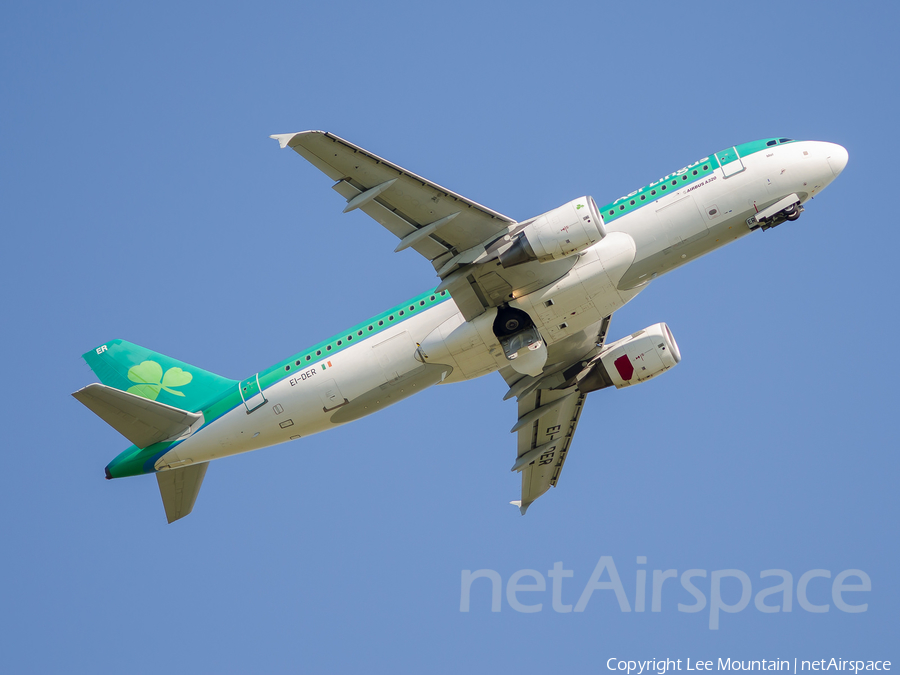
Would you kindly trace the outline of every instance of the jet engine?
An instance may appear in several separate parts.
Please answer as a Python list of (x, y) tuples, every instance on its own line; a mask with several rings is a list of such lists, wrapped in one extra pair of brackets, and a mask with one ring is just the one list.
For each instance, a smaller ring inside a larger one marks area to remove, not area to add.
[(677, 365), (681, 359), (680, 351), (670, 330), (665, 323), (658, 323), (610, 344), (577, 375), (578, 388), (585, 393), (611, 386), (621, 388), (633, 385), (650, 379)]
[(543, 262), (564, 258), (586, 249), (599, 241), (605, 234), (603, 222), (593, 198), (588, 196), (584, 196), (533, 219), (525, 224), (524, 228), (514, 237), (512, 246), (499, 254), (499, 260), (504, 268), (535, 260)]

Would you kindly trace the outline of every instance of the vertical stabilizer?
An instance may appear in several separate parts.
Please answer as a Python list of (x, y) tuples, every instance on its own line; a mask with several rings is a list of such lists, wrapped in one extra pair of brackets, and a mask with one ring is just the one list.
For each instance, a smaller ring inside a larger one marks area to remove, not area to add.
[(223, 395), (230, 389), (236, 387), (237, 381), (222, 377), (123, 340), (112, 340), (83, 355), (85, 361), (104, 385), (141, 397), (191, 412), (196, 412)]

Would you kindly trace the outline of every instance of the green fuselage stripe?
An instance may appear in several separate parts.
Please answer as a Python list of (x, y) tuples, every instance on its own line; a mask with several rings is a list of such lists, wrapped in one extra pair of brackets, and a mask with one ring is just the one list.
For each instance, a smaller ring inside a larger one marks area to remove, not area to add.
[[(733, 150), (729, 148), (704, 158), (610, 203), (599, 209), (605, 223), (611, 222), (640, 208), (658, 200), (675, 190), (705, 178), (721, 166), (716, 156)], [(735, 147), (740, 158), (744, 158), (756, 152), (768, 149), (776, 145), (781, 145), (794, 140), (786, 140), (783, 144), (776, 137), (741, 144)]]
[(281, 362), (259, 373), (260, 386), (266, 388), (288, 377), (292, 373), (313, 365), (320, 361), (325, 360), (358, 342), (378, 334), (403, 321), (423, 312), (452, 298), (447, 290), (436, 293), (431, 290), (387, 310), (365, 322), (360, 323)]

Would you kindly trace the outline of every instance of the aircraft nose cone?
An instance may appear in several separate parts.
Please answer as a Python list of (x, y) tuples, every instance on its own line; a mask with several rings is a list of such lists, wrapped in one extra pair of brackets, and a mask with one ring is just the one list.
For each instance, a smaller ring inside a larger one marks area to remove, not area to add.
[(828, 154), (828, 162), (835, 177), (839, 175), (847, 165), (849, 157), (847, 150), (842, 146), (835, 144), (830, 144), (830, 150)]

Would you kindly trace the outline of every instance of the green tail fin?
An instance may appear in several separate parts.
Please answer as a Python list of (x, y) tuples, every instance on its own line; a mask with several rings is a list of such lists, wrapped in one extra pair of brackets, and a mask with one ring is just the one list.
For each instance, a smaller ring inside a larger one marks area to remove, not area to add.
[(83, 358), (103, 384), (139, 396), (185, 410), (197, 412), (219, 398), (237, 385), (237, 381), (222, 377), (123, 340), (113, 340), (84, 354)]

